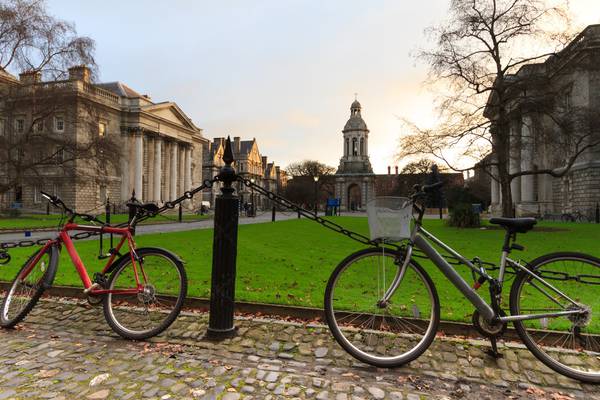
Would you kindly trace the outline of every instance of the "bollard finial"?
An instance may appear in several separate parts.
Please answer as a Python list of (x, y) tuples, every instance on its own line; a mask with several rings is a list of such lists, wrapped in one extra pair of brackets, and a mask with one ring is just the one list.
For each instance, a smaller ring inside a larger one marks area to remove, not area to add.
[(230, 137), (229, 135), (226, 140), (225, 148), (224, 150), (223, 161), (229, 166), (233, 163), (234, 159), (233, 154)]
[(233, 194), (232, 184), (237, 178), (236, 172), (231, 164), (235, 161), (234, 159), (232, 147), (230, 138), (228, 135), (226, 142), (224, 151), (223, 160), (225, 164), (220, 170), (218, 177), (221, 182), (223, 182), (223, 186), (221, 189), (222, 193), (229, 196)]

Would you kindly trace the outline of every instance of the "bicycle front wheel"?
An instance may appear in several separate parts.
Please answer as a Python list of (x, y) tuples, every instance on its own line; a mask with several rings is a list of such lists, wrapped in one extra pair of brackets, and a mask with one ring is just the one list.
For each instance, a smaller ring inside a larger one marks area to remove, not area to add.
[(411, 260), (399, 285), (388, 300), (383, 302), (384, 295), (394, 281), (400, 270), (404, 255), (381, 248), (371, 248), (354, 253), (341, 262), (333, 272), (327, 285), (325, 297), (325, 312), (328, 325), (335, 339), (345, 350), (360, 361), (379, 367), (397, 367), (416, 359), (427, 349), (434, 339), (440, 319), (439, 299), (435, 288), (429, 276), (415, 261)]
[[(510, 306), (512, 315), (529, 314), (551, 314), (531, 320), (515, 321), (514, 325), (523, 342), (536, 357), (550, 368), (566, 376), (586, 382), (600, 383), (600, 313), (600, 293), (597, 288), (600, 283), (600, 259), (585, 254), (564, 252), (550, 254), (537, 258), (528, 265), (528, 269), (553, 287), (553, 289), (543, 284), (541, 280), (521, 271), (515, 279), (510, 292)], [(551, 317), (552, 313), (575, 311), (576, 313)]]
[(23, 320), (35, 305), (45, 290), (45, 281), (50, 273), (55, 270), (58, 259), (58, 249), (54, 246), (49, 246), (38, 250), (26, 261), (19, 271), (12, 283), (2, 303), (0, 314), (0, 326), (7, 328), (13, 327), (18, 323)]
[(173, 254), (163, 249), (157, 248), (141, 248), (136, 250), (140, 262), (136, 263), (138, 278), (144, 290), (135, 294), (122, 294), (117, 291), (121, 290), (132, 289), (136, 287), (135, 272), (129, 256), (124, 257), (118, 261), (109, 279), (107, 289), (117, 292), (105, 294), (104, 299), (104, 314), (107, 322), (115, 332), (127, 339), (140, 340), (152, 337), (160, 333), (170, 326), (180, 313), (187, 291), (187, 277), (182, 262)]

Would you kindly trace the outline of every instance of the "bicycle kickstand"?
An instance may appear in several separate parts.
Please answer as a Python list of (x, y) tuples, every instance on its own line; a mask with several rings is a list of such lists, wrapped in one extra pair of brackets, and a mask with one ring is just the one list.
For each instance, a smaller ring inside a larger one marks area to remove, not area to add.
[(496, 359), (503, 358), (503, 355), (498, 351), (497, 344), (497, 340), (495, 336), (493, 336), (489, 338), (491, 343), (491, 349), (487, 350), (486, 353)]

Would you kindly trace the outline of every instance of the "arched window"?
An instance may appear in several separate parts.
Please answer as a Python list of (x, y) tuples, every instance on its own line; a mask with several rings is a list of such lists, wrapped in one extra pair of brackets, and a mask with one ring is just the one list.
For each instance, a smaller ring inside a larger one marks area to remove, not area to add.
[(354, 138), (352, 140), (352, 155), (354, 156), (358, 155), (358, 149), (357, 140), (358, 139)]
[(361, 138), (360, 141), (360, 155), (365, 155), (364, 148), (364, 138)]
[(345, 156), (348, 156), (349, 154), (349, 140), (350, 139), (346, 138), (345, 143)]

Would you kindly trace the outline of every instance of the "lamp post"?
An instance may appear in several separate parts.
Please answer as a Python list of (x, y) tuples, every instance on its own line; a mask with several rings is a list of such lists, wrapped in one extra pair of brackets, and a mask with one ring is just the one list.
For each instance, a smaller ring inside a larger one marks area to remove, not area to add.
[(318, 182), (319, 178), (318, 176), (314, 176), (313, 178), (315, 183), (315, 190), (314, 188), (315, 196), (315, 214), (319, 213), (318, 212)]
[[(251, 216), (254, 217), (255, 217), (255, 212), (254, 193), (254, 186), (252, 186), (251, 189)], [(252, 184), (254, 184), (256, 179), (252, 178), (250, 180)]]

